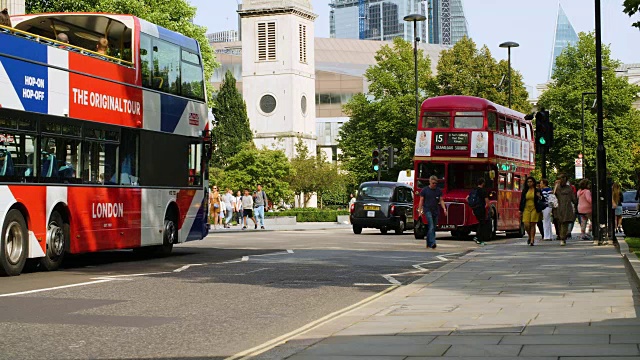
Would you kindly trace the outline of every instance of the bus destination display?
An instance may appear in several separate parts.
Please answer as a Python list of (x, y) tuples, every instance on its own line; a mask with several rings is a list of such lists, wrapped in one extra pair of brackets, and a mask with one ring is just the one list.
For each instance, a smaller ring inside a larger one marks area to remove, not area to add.
[(469, 133), (435, 133), (435, 150), (446, 151), (468, 151), (469, 137)]

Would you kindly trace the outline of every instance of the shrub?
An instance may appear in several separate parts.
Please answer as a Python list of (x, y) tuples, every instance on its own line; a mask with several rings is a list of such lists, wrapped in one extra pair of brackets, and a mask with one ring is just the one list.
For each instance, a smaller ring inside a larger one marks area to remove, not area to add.
[(349, 215), (349, 211), (323, 210), (312, 208), (305, 208), (303, 209), (297, 209), (275, 212), (269, 212), (264, 215), (268, 217), (289, 216), (295, 216), (297, 222), (337, 222), (337, 215)]
[(625, 236), (634, 237), (640, 237), (640, 217), (636, 216), (637, 217), (627, 218), (623, 218), (622, 222), (622, 226), (625, 234)]

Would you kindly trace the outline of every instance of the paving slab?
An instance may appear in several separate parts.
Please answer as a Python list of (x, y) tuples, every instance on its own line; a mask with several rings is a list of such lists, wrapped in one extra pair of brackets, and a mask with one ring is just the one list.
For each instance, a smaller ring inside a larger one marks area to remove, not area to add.
[(473, 345), (469, 344), (461, 345), (456, 344), (451, 346), (451, 347), (446, 353), (446, 357), (479, 356), (489, 357), (510, 356), (518, 356), (522, 348), (522, 345), (489, 345), (483, 344)]
[(633, 344), (586, 345), (583, 344), (579, 345), (524, 345), (520, 354), (522, 356), (590, 356), (592, 357), (597, 356), (601, 357), (610, 356), (640, 356), (640, 351), (637, 345)]
[(526, 344), (541, 345), (545, 345), (562, 344), (566, 345), (581, 344), (609, 344), (609, 335), (518, 335), (514, 336), (504, 336), (499, 345), (507, 344), (526, 345)]

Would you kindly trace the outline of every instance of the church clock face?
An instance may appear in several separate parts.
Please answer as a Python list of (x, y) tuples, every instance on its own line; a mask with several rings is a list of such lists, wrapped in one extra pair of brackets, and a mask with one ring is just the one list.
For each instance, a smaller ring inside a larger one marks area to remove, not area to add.
[(269, 94), (267, 94), (262, 96), (259, 106), (261, 111), (266, 114), (270, 114), (274, 112), (277, 104), (276, 99), (273, 95)]

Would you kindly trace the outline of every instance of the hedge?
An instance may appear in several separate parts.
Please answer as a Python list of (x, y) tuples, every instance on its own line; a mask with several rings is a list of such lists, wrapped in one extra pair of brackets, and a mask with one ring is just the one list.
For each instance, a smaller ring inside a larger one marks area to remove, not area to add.
[(268, 212), (264, 214), (268, 217), (295, 216), (297, 222), (337, 222), (337, 215), (349, 215), (349, 211), (325, 210), (321, 210), (313, 208), (300, 208), (302, 209), (297, 209), (275, 212)]
[(631, 218), (623, 218), (622, 222), (622, 226), (624, 231), (625, 236), (634, 237), (640, 237), (640, 217), (633, 217)]

